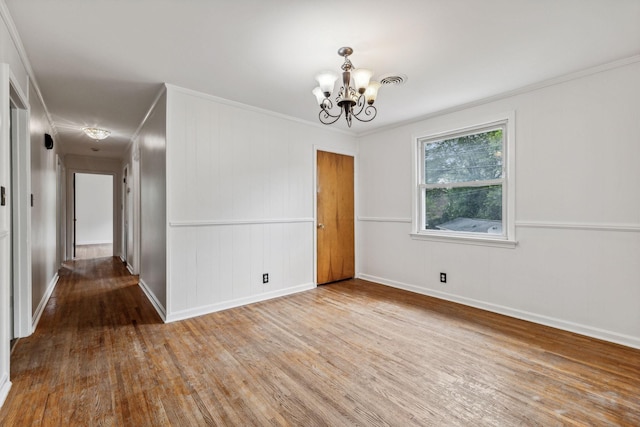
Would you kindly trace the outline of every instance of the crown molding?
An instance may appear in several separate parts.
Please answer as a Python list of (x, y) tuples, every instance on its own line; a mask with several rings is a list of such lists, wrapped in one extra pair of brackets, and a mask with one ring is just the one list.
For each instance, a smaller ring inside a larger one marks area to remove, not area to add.
[(614, 69), (634, 64), (640, 62), (640, 54), (639, 54), (591, 67), (545, 80), (491, 96), (430, 113), (414, 118), (384, 126), (368, 131), (357, 133), (358, 138), (367, 136), (416, 123), (437, 117), (446, 115), (515, 96), (539, 90), (548, 87), (560, 84)]
[[(58, 132), (51, 115), (44, 101), (42, 94), (25, 49), (13, 20), (6, 4), (4, 0), (0, 0), (0, 16), (6, 26), (14, 46), (23, 65), (28, 76), (28, 84), (32, 86), (43, 108), (51, 129), (52, 136), (57, 137)], [(24, 88), (27, 90), (27, 100), (28, 98), (28, 88)]]
[(316, 128), (338, 133), (353, 137), (359, 136), (354, 132), (328, 126), (284, 114), (262, 108), (249, 105), (208, 94), (185, 88), (171, 84), (165, 83), (166, 88), (175, 91), (209, 100), (218, 103), (249, 111), (258, 113), (281, 119), (295, 122)]

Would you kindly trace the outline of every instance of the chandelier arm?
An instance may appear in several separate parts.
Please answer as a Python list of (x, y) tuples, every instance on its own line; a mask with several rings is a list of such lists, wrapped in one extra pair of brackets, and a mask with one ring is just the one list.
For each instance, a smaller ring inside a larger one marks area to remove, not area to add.
[(342, 115), (342, 109), (340, 109), (340, 113), (336, 115), (332, 114), (329, 110), (333, 109), (333, 103), (329, 99), (325, 99), (321, 105), (320, 104), (321, 110), (319, 113), (319, 121), (324, 124), (327, 125), (335, 123)]
[(326, 111), (331, 110), (334, 108), (334, 104), (333, 103), (329, 98), (325, 98), (320, 105), (321, 109)]
[[(365, 104), (364, 108), (361, 109), (357, 114), (353, 114), (353, 118), (354, 117), (361, 122), (369, 122), (373, 120), (376, 116), (377, 114), (377, 110), (375, 106), (371, 105), (367, 105)], [(364, 116), (366, 116), (369, 118), (361, 118), (360, 116), (364, 111)]]
[(367, 105), (364, 95), (358, 95), (357, 98), (357, 102), (353, 109), (353, 114), (356, 116), (362, 113), (362, 112), (365, 108)]

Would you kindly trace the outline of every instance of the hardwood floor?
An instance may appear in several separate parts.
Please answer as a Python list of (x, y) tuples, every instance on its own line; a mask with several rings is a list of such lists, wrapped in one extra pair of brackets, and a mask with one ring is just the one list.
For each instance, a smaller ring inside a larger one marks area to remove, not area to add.
[(60, 281), (33, 336), (20, 340), (12, 356), (12, 389), (0, 413), (0, 426), (62, 425), (177, 426), (197, 425), (396, 426), (572, 426), (640, 425), (640, 351), (358, 280), (335, 283), (299, 294), (163, 325), (133, 278), (115, 257), (71, 262), (61, 271)]
[(92, 244), (90, 245), (76, 245), (76, 260), (85, 259), (91, 259), (105, 257), (109, 257), (113, 256), (113, 244)]

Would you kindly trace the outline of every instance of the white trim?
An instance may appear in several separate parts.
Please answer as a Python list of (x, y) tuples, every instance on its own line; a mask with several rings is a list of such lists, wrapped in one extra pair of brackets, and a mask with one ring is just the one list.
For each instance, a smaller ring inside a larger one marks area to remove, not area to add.
[(410, 233), (411, 239), (416, 240), (434, 241), (439, 242), (461, 244), (510, 248), (515, 248), (517, 245), (517, 241), (513, 240), (509, 240), (502, 238), (496, 238), (484, 237), (488, 234), (483, 234), (480, 236), (473, 235), (470, 233), (457, 233), (449, 232), (452, 234), (437, 233), (423, 232), (419, 233)]
[(617, 60), (575, 72), (548, 79), (506, 92), (440, 110), (403, 121), (391, 124), (362, 132), (357, 133), (357, 137), (363, 137), (421, 122), (434, 118), (480, 106), (515, 96), (532, 92), (552, 86), (575, 80), (629, 65), (640, 62), (640, 55), (635, 55)]
[(0, 1), (0, 15), (6, 26), (14, 46), (23, 65), (27, 74), (28, 78), (27, 84), (32, 86), (39, 100), (43, 107), (45, 115), (51, 128), (54, 139), (58, 136), (58, 132), (51, 115), (44, 101), (39, 85), (37, 81), (27, 54), (11, 15), (4, 1)]
[(152, 115), (156, 108), (158, 103), (164, 94), (166, 94), (168, 85), (164, 84), (159, 91), (153, 101), (150, 107), (147, 111), (144, 117), (130, 139), (131, 144), (137, 139), (141, 131), (145, 125), (151, 115)]
[(50, 282), (39, 304), (38, 305), (32, 318), (32, 330), (29, 332), (32, 333), (36, 330), (38, 324), (46, 306), (59, 280), (59, 276), (57, 271), (54, 276)]
[(167, 318), (165, 309), (145, 282), (141, 279), (139, 279), (139, 286), (150, 302), (162, 320), (163, 322), (167, 323)]
[(351, 136), (357, 136), (356, 132), (329, 126), (316, 122), (306, 120), (284, 114), (238, 102), (196, 91), (171, 84), (165, 83), (165, 86), (169, 89), (189, 95), (212, 101), (229, 106), (242, 109), (248, 111), (267, 115), (273, 117), (319, 128)]
[(15, 109), (10, 112), (12, 123), (10, 142), (12, 155), (10, 168), (12, 179), (10, 184), (13, 197), (11, 209), (13, 214), (12, 232), (15, 237), (12, 242), (13, 260), (13, 293), (14, 297), (13, 314), (14, 329), (13, 336), (18, 337), (26, 337), (32, 333), (32, 264), (31, 241), (31, 220), (32, 216), (31, 201), (31, 164), (30, 113), (28, 101), (20, 89), (14, 75), (10, 69), (10, 100), (14, 105)]
[(469, 298), (462, 297), (447, 293), (435, 291), (414, 285), (365, 274), (361, 274), (359, 278), (365, 280), (400, 289), (428, 296), (469, 306), (523, 320), (583, 335), (634, 348), (640, 349), (640, 337), (631, 336), (588, 326), (577, 323), (520, 310)]
[(421, 188), (426, 189), (441, 189), (460, 188), (469, 187), (473, 188), (480, 187), (498, 185), (504, 185), (505, 181), (502, 177), (501, 179), (497, 179), (480, 181), (467, 181), (455, 182), (443, 184), (429, 184), (423, 183), (419, 184)]
[(6, 399), (11, 388), (12, 384), (9, 379), (9, 377), (7, 373), (3, 373), (1, 378), (0, 379), (0, 406), (1, 408)]
[(174, 221), (169, 221), (169, 227), (196, 227), (219, 226), (248, 225), (270, 224), (303, 223), (314, 222), (314, 218), (277, 218), (275, 219), (259, 219), (237, 220), (196, 220)]
[(307, 283), (301, 285), (251, 296), (223, 302), (180, 311), (168, 315), (166, 319), (166, 323), (182, 320), (215, 312), (237, 307), (297, 293), (317, 288), (314, 283)]
[[(21, 104), (21, 106), (17, 106), (17, 108), (23, 110), (30, 111), (30, 104), (27, 97), (23, 91), (23, 89), (19, 86), (19, 82), (10, 67), (9, 72), (9, 79), (11, 87), (10, 92), (13, 91), (19, 99), (18, 100)], [(12, 101), (16, 101), (11, 95), (10, 95)]]
[(356, 219), (359, 221), (366, 222), (383, 222), (404, 223), (411, 223), (412, 219), (411, 218), (391, 217), (372, 217), (360, 216)]
[(516, 221), (516, 227), (526, 228), (549, 229), (579, 230), (594, 231), (632, 232), (640, 232), (640, 224), (609, 224), (601, 223), (603, 224), (589, 223), (560, 223), (540, 221)]

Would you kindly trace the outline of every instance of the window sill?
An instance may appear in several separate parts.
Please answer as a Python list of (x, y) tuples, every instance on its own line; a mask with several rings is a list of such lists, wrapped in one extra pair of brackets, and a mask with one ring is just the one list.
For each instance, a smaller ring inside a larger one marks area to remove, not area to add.
[(497, 238), (478, 237), (474, 236), (454, 234), (449, 235), (430, 233), (411, 233), (410, 235), (413, 240), (420, 240), (441, 242), (448, 243), (462, 244), (507, 248), (514, 249), (517, 245), (517, 241)]

